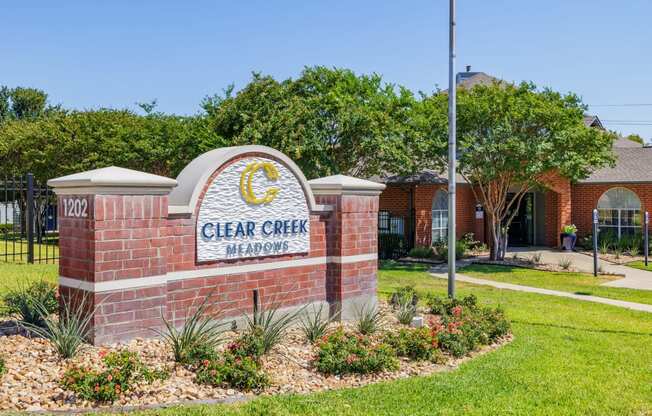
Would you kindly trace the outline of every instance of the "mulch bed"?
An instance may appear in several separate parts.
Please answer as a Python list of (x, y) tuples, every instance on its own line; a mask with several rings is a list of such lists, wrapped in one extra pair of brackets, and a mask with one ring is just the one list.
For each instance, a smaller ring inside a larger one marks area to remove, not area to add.
[[(529, 260), (521, 258), (506, 258), (502, 261), (496, 261), (485, 259), (477, 259), (472, 261), (471, 264), (489, 265), (493, 265), (515, 267), (537, 270), (552, 272), (583, 272), (572, 265), (568, 268), (564, 269), (557, 264), (535, 263)], [(620, 274), (614, 273), (598, 272), (598, 275), (611, 276), (625, 276)]]
[[(0, 410), (41, 411), (78, 411), (95, 409), (118, 410), (164, 406), (181, 403), (209, 403), (245, 400), (255, 397), (254, 393), (244, 393), (233, 389), (217, 388), (199, 385), (194, 382), (194, 373), (180, 365), (174, 363), (171, 352), (162, 341), (155, 339), (136, 339), (124, 344), (97, 347), (89, 346), (72, 360), (60, 360), (47, 340), (16, 335), (0, 336), (0, 352), (5, 359), (7, 370), (0, 384)], [(315, 371), (311, 364), (317, 348), (307, 343), (302, 332), (298, 328), (290, 330), (282, 343), (263, 359), (264, 370), (272, 379), (272, 385), (258, 394), (265, 395), (288, 393), (306, 393), (350, 387), (356, 387), (378, 382), (416, 376), (421, 376), (454, 369), (463, 362), (475, 356), (489, 352), (510, 341), (511, 336), (459, 359), (448, 356), (445, 364), (436, 364), (429, 362), (418, 362), (400, 359), (400, 370), (371, 375), (325, 376)], [(62, 389), (58, 384), (67, 367), (74, 363), (93, 368), (100, 367), (102, 351), (124, 349), (137, 352), (143, 362), (154, 368), (166, 368), (171, 372), (168, 379), (135, 386), (112, 405), (103, 406), (77, 399), (73, 393)], [(384, 315), (384, 329), (397, 329), (400, 325), (387, 305), (381, 305)]]

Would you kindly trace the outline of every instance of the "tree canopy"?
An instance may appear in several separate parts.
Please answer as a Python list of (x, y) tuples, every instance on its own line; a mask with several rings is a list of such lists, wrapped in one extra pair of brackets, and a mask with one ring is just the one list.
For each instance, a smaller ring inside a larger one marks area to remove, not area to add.
[(1, 173), (10, 176), (31, 172), (40, 180), (81, 171), (114, 165), (173, 177), (193, 158), (206, 151), (225, 146), (225, 142), (210, 129), (205, 117), (183, 117), (152, 113), (144, 117), (127, 110), (99, 109), (101, 110), (64, 112), (31, 120), (10, 120), (0, 125), (0, 153), (2, 161)]
[(413, 165), (409, 150), (410, 142), (410, 116), (416, 100), (411, 92), (404, 88), (384, 83), (378, 74), (356, 76), (351, 70), (314, 67), (305, 69), (297, 79), (289, 79), (279, 82), (268, 76), (254, 74), (250, 84), (233, 96), (230, 88), (223, 97), (211, 97), (203, 102), (211, 124), (217, 134), (228, 139), (233, 145), (248, 144), (261, 144), (279, 149), (295, 159), (308, 178), (341, 173), (359, 176), (369, 176), (387, 171), (405, 171)]
[[(585, 108), (575, 94), (562, 94), (546, 89), (540, 91), (531, 83), (512, 84), (497, 82), (492, 85), (478, 85), (471, 89), (459, 89), (457, 97), (458, 171), (472, 186), (478, 200), (482, 203), (490, 221), (494, 252), (492, 257), (500, 257), (507, 231), (516, 212), (516, 208), (525, 194), (532, 189), (545, 187), (547, 174), (555, 173), (574, 181), (584, 178), (594, 169), (613, 163), (612, 145), (615, 134), (584, 126), (583, 119)], [(426, 140), (424, 155), (438, 155), (436, 162), (441, 166), (446, 162), (447, 133), (442, 124), (442, 114), (446, 113), (447, 95), (440, 93), (424, 99), (420, 105), (421, 119), (429, 121), (422, 124), (428, 129), (423, 133)]]

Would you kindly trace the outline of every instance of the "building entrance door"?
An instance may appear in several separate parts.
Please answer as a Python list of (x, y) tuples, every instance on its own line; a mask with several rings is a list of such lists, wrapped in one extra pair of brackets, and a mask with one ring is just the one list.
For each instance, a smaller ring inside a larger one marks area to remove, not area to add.
[[(508, 244), (512, 246), (519, 246), (534, 245), (534, 193), (527, 193), (523, 198), (519, 206), (511, 208), (518, 210), (512, 222), (508, 231)], [(511, 198), (514, 196), (510, 194), (507, 198)], [(511, 211), (508, 215), (511, 215)]]

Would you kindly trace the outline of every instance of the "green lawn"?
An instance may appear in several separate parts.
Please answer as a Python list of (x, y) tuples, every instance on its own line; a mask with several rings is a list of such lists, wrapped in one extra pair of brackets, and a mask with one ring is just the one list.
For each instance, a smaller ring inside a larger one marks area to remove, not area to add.
[(460, 270), (459, 272), (472, 277), (502, 282), (562, 291), (584, 295), (589, 295), (647, 304), (652, 304), (652, 291), (599, 286), (603, 283), (620, 278), (616, 276), (601, 276), (595, 277), (589, 273), (561, 272), (550, 272), (516, 267), (487, 265), (471, 265)]
[[(7, 240), (7, 241), (0, 239), (0, 263), (27, 263), (27, 258), (28, 246), (27, 242), (23, 240), (15, 241)], [(37, 262), (40, 259), (52, 259), (59, 256), (59, 247), (55, 244), (34, 244), (34, 257)], [(51, 263), (54, 260), (50, 260)]]
[[(474, 359), (452, 372), (373, 385), (357, 389), (350, 389), (307, 395), (291, 395), (260, 398), (244, 404), (232, 405), (180, 407), (137, 413), (141, 415), (272, 415), (295, 414), (328, 415), (333, 414), (356, 415), (503, 415), (652, 415), (652, 315), (605, 305), (547, 296), (458, 283), (458, 295), (475, 294), (481, 301), (504, 307), (513, 324), (515, 339), (512, 343), (496, 351)], [(385, 268), (379, 275), (379, 292), (387, 295), (393, 288), (408, 284), (413, 285), (422, 293), (446, 294), (446, 281), (432, 278), (421, 269)]]
[(58, 271), (58, 264), (33, 264), (35, 265), (4, 263), (0, 262), (0, 295), (8, 290), (30, 282), (42, 279), (48, 280), (56, 283)]
[(638, 261), (627, 263), (626, 266), (642, 270), (651, 271), (652, 271), (652, 260), (650, 260), (647, 267), (645, 266), (644, 261)]

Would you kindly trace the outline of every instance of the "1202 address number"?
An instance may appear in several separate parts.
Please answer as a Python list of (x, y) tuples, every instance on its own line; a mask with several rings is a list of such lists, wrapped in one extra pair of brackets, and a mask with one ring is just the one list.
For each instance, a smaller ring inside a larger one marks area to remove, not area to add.
[(88, 218), (88, 200), (81, 198), (65, 198), (63, 199), (64, 217)]

